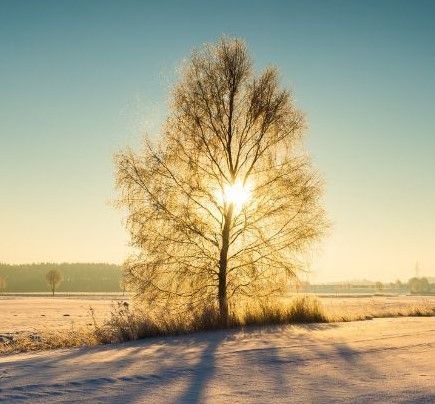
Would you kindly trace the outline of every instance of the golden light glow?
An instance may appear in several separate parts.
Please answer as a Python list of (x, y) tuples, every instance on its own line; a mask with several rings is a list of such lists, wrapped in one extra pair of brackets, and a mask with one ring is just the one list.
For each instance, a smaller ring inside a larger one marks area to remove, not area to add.
[(224, 187), (222, 198), (223, 202), (230, 204), (234, 204), (236, 212), (239, 212), (242, 208), (249, 200), (251, 197), (251, 188), (248, 184), (244, 184), (240, 181), (236, 181), (233, 185), (227, 184)]

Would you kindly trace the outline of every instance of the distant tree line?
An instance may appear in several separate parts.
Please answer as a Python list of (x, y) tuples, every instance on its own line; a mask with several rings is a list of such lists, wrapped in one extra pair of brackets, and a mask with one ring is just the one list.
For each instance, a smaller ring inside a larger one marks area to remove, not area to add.
[[(89, 263), (70, 263), (56, 264), (46, 263), (40, 264), (10, 265), (0, 263), (0, 294), (7, 292), (12, 293), (49, 292), (53, 293), (58, 292), (121, 292), (125, 293), (126, 286), (122, 279), (122, 266), (111, 264)], [(407, 282), (396, 281), (383, 283), (366, 281), (361, 283), (344, 282), (336, 284), (311, 284), (306, 281), (294, 281), (290, 287), (290, 291), (304, 293), (308, 292), (315, 293), (398, 293), (425, 294), (435, 294), (435, 278), (413, 277)]]
[(70, 263), (54, 264), (50, 263), (36, 264), (16, 265), (0, 264), (0, 293), (7, 292), (11, 293), (30, 292), (98, 292), (122, 292), (121, 282), (122, 276), (122, 266), (111, 264), (89, 263)]
[(368, 281), (358, 282), (342, 282), (334, 284), (311, 284), (305, 281), (297, 281), (292, 284), (289, 291), (295, 292), (326, 293), (391, 293), (395, 294), (400, 293), (423, 294), (435, 294), (435, 279), (423, 277), (421, 278), (414, 277), (407, 282), (403, 282), (399, 280), (392, 282), (372, 282)]

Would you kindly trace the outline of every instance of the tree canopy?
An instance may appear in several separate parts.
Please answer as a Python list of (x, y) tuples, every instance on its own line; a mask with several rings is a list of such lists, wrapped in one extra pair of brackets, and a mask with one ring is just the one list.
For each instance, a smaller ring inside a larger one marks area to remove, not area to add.
[(53, 269), (48, 272), (47, 271), (46, 278), (47, 282), (49, 285), (53, 295), (54, 295), (56, 287), (59, 285), (62, 279), (61, 273), (58, 270), (54, 269)]
[(127, 226), (136, 252), (125, 264), (126, 279), (138, 295), (153, 303), (178, 301), (190, 304), (217, 304), (224, 322), (228, 316), (229, 306), (237, 304), (244, 298), (259, 298), (282, 292), (287, 285), (287, 278), (295, 276), (300, 266), (300, 254), (323, 233), (326, 223), (320, 202), (322, 182), (314, 170), (301, 142), (305, 127), (304, 116), (296, 107), (289, 91), (280, 87), (277, 69), (270, 67), (259, 73), (255, 73), (245, 43), (237, 39), (223, 38), (215, 44), (208, 44), (195, 51), (182, 67), (181, 78), (172, 91), (169, 113), (158, 141), (146, 137), (141, 151), (126, 150), (117, 154), (116, 161), (120, 205), (128, 209)]

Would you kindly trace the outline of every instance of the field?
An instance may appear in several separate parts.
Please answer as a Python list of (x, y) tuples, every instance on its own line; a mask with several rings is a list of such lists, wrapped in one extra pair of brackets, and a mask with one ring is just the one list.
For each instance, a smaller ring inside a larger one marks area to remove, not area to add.
[[(0, 311), (1, 315), (0, 328), (0, 334), (11, 334), (25, 332), (34, 332), (51, 330), (68, 329), (84, 326), (92, 327), (92, 319), (89, 311), (92, 306), (97, 322), (102, 322), (109, 314), (114, 303), (121, 300), (128, 300), (128, 297), (124, 297), (120, 294), (116, 295), (78, 295), (53, 297), (35, 295), (21, 296), (0, 296)], [(435, 297), (405, 296), (369, 296), (365, 297), (320, 297), (321, 301), (329, 313), (340, 315), (361, 315), (369, 313), (397, 310), (415, 305), (422, 305), (429, 304), (435, 307)]]
[(358, 322), (259, 328), (206, 332), (187, 336), (160, 338), (89, 348), (80, 348), (0, 356), (0, 402), (107, 402), (196, 402), (217, 403), (230, 401), (252, 403), (317, 402), (435, 402), (435, 365), (431, 356), (435, 343), (435, 317), (427, 318), (389, 318)]
[(1, 315), (0, 328), (0, 334), (23, 332), (33, 332), (43, 330), (50, 330), (69, 329), (73, 327), (87, 326), (92, 324), (92, 319), (90, 315), (90, 308), (93, 308), (97, 321), (102, 321), (109, 314), (113, 303), (123, 298), (122, 295), (78, 295), (66, 297), (57, 297), (39, 296), (35, 294), (26, 296), (0, 296), (0, 311)]
[[(63, 402), (79, 401), (106, 402), (109, 396), (111, 402), (224, 402), (230, 399), (239, 402), (373, 402), (433, 402), (435, 398), (434, 383), (435, 364), (431, 357), (435, 342), (435, 317), (402, 317), (340, 323), (255, 327), (236, 330), (212, 331), (176, 337), (156, 338), (113, 345), (0, 355), (0, 401)], [(113, 304), (124, 298), (119, 295), (82, 295), (53, 297), (33, 295), (29, 296), (1, 296), (0, 301), (0, 337), (56, 330), (74, 331), (74, 327), (93, 327), (89, 309), (93, 307), (96, 320), (101, 323), (110, 313)], [(396, 312), (414, 306), (435, 306), (435, 298), (402, 296), (348, 297), (330, 297), (321, 297), (322, 304), (328, 312), (338, 315)]]

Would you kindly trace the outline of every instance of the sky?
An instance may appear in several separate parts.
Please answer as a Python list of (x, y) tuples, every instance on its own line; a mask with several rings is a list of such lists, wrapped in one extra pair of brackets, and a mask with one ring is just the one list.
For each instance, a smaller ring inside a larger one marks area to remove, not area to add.
[(236, 1), (157, 1), (42, 1), (0, 0), (0, 262), (13, 263), (44, 262), (122, 262), (129, 253), (128, 238), (122, 223), (122, 213), (111, 205), (115, 197), (112, 154), (127, 145), (136, 146), (144, 132), (157, 133), (167, 111), (168, 91), (177, 78), (177, 67), (192, 49), (226, 34), (246, 39), (257, 70), (273, 63), (280, 69), (282, 86), (292, 89), (297, 105), (306, 113), (309, 124), (306, 146), (326, 184), (324, 203), (332, 225), (328, 235), (310, 254), (311, 281), (324, 282), (348, 279), (405, 280), (414, 275), (417, 261), (420, 275), (435, 276), (435, 2), (431, 1)]

